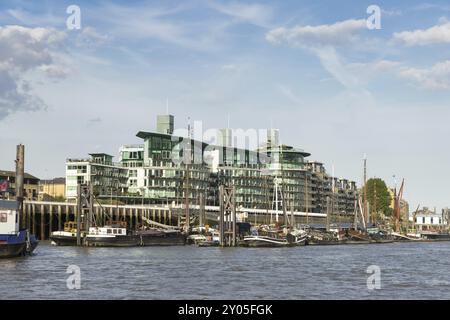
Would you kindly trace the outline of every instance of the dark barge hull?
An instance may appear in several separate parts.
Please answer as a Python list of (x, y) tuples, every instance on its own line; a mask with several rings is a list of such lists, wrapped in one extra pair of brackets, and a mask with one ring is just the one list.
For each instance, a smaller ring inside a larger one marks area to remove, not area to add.
[(50, 240), (54, 242), (58, 246), (76, 246), (77, 244), (77, 239), (76, 237), (60, 236), (50, 236)]
[(284, 247), (291, 246), (285, 243), (281, 243), (277, 244), (278, 243), (272, 243), (257, 241), (246, 241), (241, 244), (245, 247)]
[(284, 241), (280, 239), (265, 237), (261, 237), (261, 238), (248, 239), (244, 239), (241, 243), (242, 246), (247, 247), (282, 247), (295, 246), (295, 244), (291, 244), (286, 241)]
[[(123, 236), (114, 238), (92, 237), (85, 238), (87, 246), (106, 247), (121, 247), (146, 246), (166, 246), (185, 245), (186, 241), (186, 237), (182, 234), (158, 235), (149, 234), (145, 235), (137, 235)], [(77, 237), (61, 236), (51, 236), (50, 240), (54, 242), (57, 246), (77, 246)]]
[(396, 242), (392, 239), (379, 239), (373, 240), (373, 238), (370, 242), (370, 243), (375, 244), (380, 244), (391, 243)]
[(450, 241), (450, 234), (423, 234), (422, 237), (424, 240), (429, 241)]
[(340, 244), (351, 245), (356, 245), (369, 244), (372, 242), (369, 240), (345, 240)]
[(307, 245), (338, 245), (345, 244), (345, 241), (340, 240), (342, 241), (323, 240), (308, 240), (306, 244)]
[(120, 236), (108, 238), (102, 237), (89, 237), (85, 238), (85, 245), (92, 247), (135, 247), (141, 245), (141, 240), (139, 236), (135, 236), (129, 235), (131, 236)]
[(180, 234), (178, 235), (141, 235), (141, 242), (142, 246), (176, 246), (185, 245), (186, 241), (186, 237), (184, 235)]
[(0, 258), (6, 258), (17, 257), (23, 255), (25, 251), (26, 247), (26, 243), (15, 243), (13, 244), (0, 244)]

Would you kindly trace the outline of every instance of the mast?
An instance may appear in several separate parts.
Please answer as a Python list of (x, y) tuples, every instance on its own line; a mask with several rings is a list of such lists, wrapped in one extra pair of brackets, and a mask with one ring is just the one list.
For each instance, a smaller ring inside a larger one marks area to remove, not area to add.
[(191, 153), (191, 132), (190, 121), (189, 119), (188, 126), (188, 144), (189, 146), (186, 151), (187, 151), (185, 157), (185, 184), (186, 182), (185, 191), (185, 216), (186, 220), (185, 225), (185, 229), (188, 233), (189, 232), (190, 226), (190, 214), (189, 203), (190, 183), (189, 179), (190, 171), (189, 173), (191, 158), (192, 160)]
[(403, 178), (401, 186), (397, 194), (396, 188), (395, 187), (394, 202), (394, 207), (395, 225), (396, 231), (399, 232), (400, 230), (400, 209), (401, 211), (400, 205), (401, 199), (402, 201), (404, 186), (404, 180)]
[(279, 178), (275, 177), (275, 203), (276, 219), (277, 224), (279, 219), (278, 216), (278, 209), (279, 211), (278, 204), (278, 179)]
[(369, 218), (367, 210), (367, 188), (366, 184), (367, 180), (367, 158), (366, 154), (364, 154), (363, 161), (364, 165), (363, 182), (364, 182), (363, 189), (363, 214), (366, 222), (368, 223), (369, 219)]
[(309, 218), (308, 214), (309, 210), (308, 203), (308, 174), (307, 176), (308, 171), (306, 169), (305, 172), (305, 202), (306, 220), (306, 224), (309, 224)]
[(376, 223), (375, 219), (377, 211), (377, 199), (376, 184), (376, 180), (372, 180), (374, 181), (374, 196), (373, 209), (371, 211), (371, 221), (372, 223)]
[(285, 203), (286, 203), (285, 199), (284, 188), (284, 180), (283, 161), (284, 161), (283, 154), (283, 146), (281, 145), (276, 146), (279, 148), (279, 159), (281, 171), (281, 197), (283, 214), (284, 220), (284, 224), (287, 225), (288, 219), (286, 211)]
[[(334, 174), (335, 176), (334, 168), (334, 164), (332, 164), (332, 188), (331, 205), (331, 215), (334, 215), (335, 213), (335, 179)], [(339, 225), (338, 228), (339, 230)], [(330, 217), (331, 219), (331, 216)]]

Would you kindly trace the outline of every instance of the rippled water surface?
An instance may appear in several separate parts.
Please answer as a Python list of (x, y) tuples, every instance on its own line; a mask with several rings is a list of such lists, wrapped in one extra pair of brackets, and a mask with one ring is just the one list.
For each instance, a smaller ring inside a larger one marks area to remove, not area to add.
[[(290, 248), (201, 248), (192, 246), (178, 247), (108, 248), (54, 247), (42, 241), (33, 257), (0, 260), (0, 288), (3, 299), (220, 299), (420, 299), (450, 299), (450, 242), (420, 243), (399, 243), (372, 245), (313, 246)], [(81, 270), (81, 290), (67, 290), (66, 280), (71, 275), (66, 273), (68, 265), (78, 265)], [(367, 290), (367, 269), (372, 264), (381, 268), (381, 290)]]

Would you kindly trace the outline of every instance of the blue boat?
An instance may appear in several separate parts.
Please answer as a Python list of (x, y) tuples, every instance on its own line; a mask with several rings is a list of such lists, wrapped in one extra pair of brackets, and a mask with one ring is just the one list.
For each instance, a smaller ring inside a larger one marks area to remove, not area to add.
[(25, 229), (21, 230), (19, 227), (19, 203), (16, 201), (4, 200), (0, 200), (0, 258), (5, 258), (16, 257), (31, 254), (39, 243), (34, 236), (30, 234), (29, 230)]

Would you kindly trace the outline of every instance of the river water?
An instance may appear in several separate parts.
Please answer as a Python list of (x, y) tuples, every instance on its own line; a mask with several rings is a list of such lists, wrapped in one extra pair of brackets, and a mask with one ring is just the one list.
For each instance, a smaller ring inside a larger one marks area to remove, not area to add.
[[(362, 245), (314, 246), (287, 248), (201, 248), (193, 246), (175, 247), (103, 248), (56, 247), (42, 241), (32, 257), (0, 260), (0, 289), (3, 299), (450, 299), (450, 242), (418, 243), (401, 243)], [(67, 279), (72, 275), (66, 272), (69, 265), (77, 265), (80, 269), (80, 290), (67, 288)], [(380, 271), (380, 289), (369, 290), (366, 283), (371, 274), (366, 271), (370, 265), (378, 266)]]

